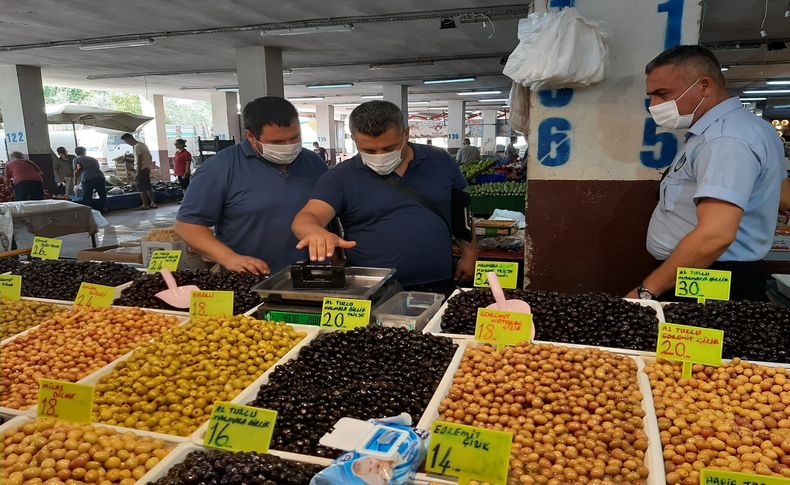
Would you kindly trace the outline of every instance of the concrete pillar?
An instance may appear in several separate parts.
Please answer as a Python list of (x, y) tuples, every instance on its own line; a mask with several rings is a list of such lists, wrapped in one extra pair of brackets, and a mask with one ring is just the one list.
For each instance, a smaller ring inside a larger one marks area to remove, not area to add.
[(465, 134), (465, 123), (466, 119), (465, 108), (465, 101), (448, 101), (448, 116), (447, 120), (448, 132), (448, 151), (452, 154), (456, 153), (458, 149), (462, 147)]
[(483, 110), (482, 113), (481, 139), (482, 137), (481, 148), (481, 155), (494, 155), (496, 151), (496, 132), (497, 110)]
[(403, 113), (404, 117), (404, 122), (408, 127), (408, 86), (404, 85), (386, 84), (383, 87), (383, 99), (393, 103), (399, 107)]
[(236, 92), (227, 92), (218, 91), (210, 93), (210, 98), (212, 113), (213, 133), (221, 139), (228, 139), (235, 138), (238, 144), (241, 139), (240, 117), (237, 110), (238, 96)]
[(318, 103), (316, 107), (317, 137), (319, 145), (326, 149), (328, 153), (328, 157), (330, 161), (330, 165), (334, 165), (337, 159), (337, 150), (336, 127), (334, 119), (334, 108), (331, 104), (325, 103)]
[(8, 152), (15, 151), (21, 152), (40, 167), (43, 173), (44, 186), (51, 191), (55, 188), (54, 170), (45, 109), (41, 71), (40, 67), (15, 65), (0, 65), (0, 112), (2, 113)]
[(273, 47), (257, 46), (236, 48), (236, 61), (240, 103), (242, 108), (249, 102), (259, 97), (268, 96), (275, 96), (284, 97), (284, 90), (282, 56), (282, 49)]
[(165, 124), (164, 96), (155, 94), (147, 97), (140, 96), (143, 114), (155, 118), (143, 126), (143, 133), (145, 138), (145, 142), (151, 152), (154, 161), (159, 167), (160, 179), (164, 181), (170, 181), (170, 162), (168, 152)]

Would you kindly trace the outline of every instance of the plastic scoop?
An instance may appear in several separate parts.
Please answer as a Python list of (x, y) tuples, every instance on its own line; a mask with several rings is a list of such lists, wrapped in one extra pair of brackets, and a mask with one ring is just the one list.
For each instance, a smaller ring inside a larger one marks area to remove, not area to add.
[[(531, 314), (531, 308), (529, 304), (521, 300), (510, 299), (506, 299), (505, 295), (498, 278), (494, 272), (488, 272), (487, 277), (489, 285), (496, 302), (487, 306), (488, 309), (525, 314)], [(532, 330), (532, 338), (534, 338), (535, 332), (535, 328), (533, 323)]]
[(190, 305), (191, 295), (192, 291), (201, 291), (196, 285), (178, 286), (170, 270), (166, 269), (162, 269), (160, 273), (164, 280), (168, 288), (155, 294), (155, 296), (174, 308), (188, 309)]

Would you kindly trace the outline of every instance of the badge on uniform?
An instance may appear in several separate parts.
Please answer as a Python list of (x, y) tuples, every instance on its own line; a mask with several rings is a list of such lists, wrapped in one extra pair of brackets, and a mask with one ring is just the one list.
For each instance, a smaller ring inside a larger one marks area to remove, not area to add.
[(677, 172), (685, 165), (687, 158), (685, 152), (678, 161), (674, 168), (673, 167), (673, 172)]

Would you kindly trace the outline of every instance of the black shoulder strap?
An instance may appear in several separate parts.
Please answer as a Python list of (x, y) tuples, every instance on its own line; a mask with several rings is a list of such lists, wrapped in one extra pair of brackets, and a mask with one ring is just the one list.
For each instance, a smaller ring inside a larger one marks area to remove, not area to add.
[(434, 203), (430, 199), (419, 193), (402, 185), (394, 176), (380, 176), (374, 173), (374, 176), (384, 181), (389, 185), (404, 194), (408, 196), (433, 213), (444, 222), (451, 234), (453, 233), (452, 228), (449, 222)]

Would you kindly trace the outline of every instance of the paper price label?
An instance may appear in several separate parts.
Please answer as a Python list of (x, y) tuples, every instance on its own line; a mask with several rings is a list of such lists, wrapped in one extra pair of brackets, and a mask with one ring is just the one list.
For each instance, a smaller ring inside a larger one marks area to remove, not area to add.
[(371, 301), (367, 300), (344, 299), (325, 297), (323, 303), (320, 326), (324, 328), (328, 328), (345, 331), (360, 327), (368, 326), (370, 321)]
[(179, 250), (168, 251), (158, 250), (152, 253), (148, 269), (148, 273), (155, 273), (165, 269), (172, 271), (176, 271), (178, 270), (182, 252)]
[(31, 252), (31, 257), (39, 259), (50, 260), (57, 260), (60, 256), (62, 245), (62, 241), (57, 239), (41, 237), (36, 236), (34, 239)]
[(723, 470), (717, 470), (705, 468), (700, 470), (700, 485), (790, 485), (790, 478), (786, 478), (753, 474), (740, 473)]
[(115, 294), (115, 289), (114, 287), (82, 282), (75, 300), (74, 306), (87, 306), (97, 308), (109, 308), (113, 302)]
[(679, 267), (677, 270), (675, 292), (675, 297), (696, 298), (699, 302), (703, 302), (708, 299), (715, 300), (729, 300), (730, 296), (731, 276), (731, 272), (727, 271), (687, 268)]
[(213, 408), (208, 430), (204, 438), (204, 446), (239, 452), (250, 452), (267, 453), (269, 448), (276, 420), (278, 413), (276, 411), (234, 404), (227, 402), (216, 402)]
[(489, 287), (487, 276), (487, 272), (494, 272), (499, 279), (501, 286), (505, 289), (513, 289), (517, 288), (518, 278), (518, 262), (513, 262), (477, 261), (475, 269), (474, 287)]
[(231, 291), (193, 291), (191, 296), (190, 305), (190, 317), (221, 316), (232, 316), (234, 307), (234, 293)]
[(507, 483), (508, 471), (513, 437), (511, 433), (491, 430), (440, 421), (436, 421), (433, 427), (426, 462), (426, 471), (438, 474), (459, 477), (462, 481), (475, 480), (503, 484)]
[(523, 342), (530, 342), (533, 336), (533, 315), (529, 314), (517, 313), (495, 310), (484, 308), (478, 308), (475, 335), (475, 340), (485, 343), (495, 344), (499, 348), (508, 345), (517, 345)]
[(0, 300), (7, 300), (16, 301), (21, 299), (22, 280), (22, 276), (18, 275), (0, 275)]
[[(662, 323), (659, 328), (658, 340), (656, 353), (659, 358), (687, 363), (696, 363), (714, 366), (721, 366), (724, 332), (720, 330), (668, 323)], [(686, 377), (691, 377), (687, 373)]]
[(37, 411), (37, 418), (53, 418), (80, 423), (90, 423), (94, 391), (93, 387), (55, 380), (41, 379), (39, 383), (39, 395)]

